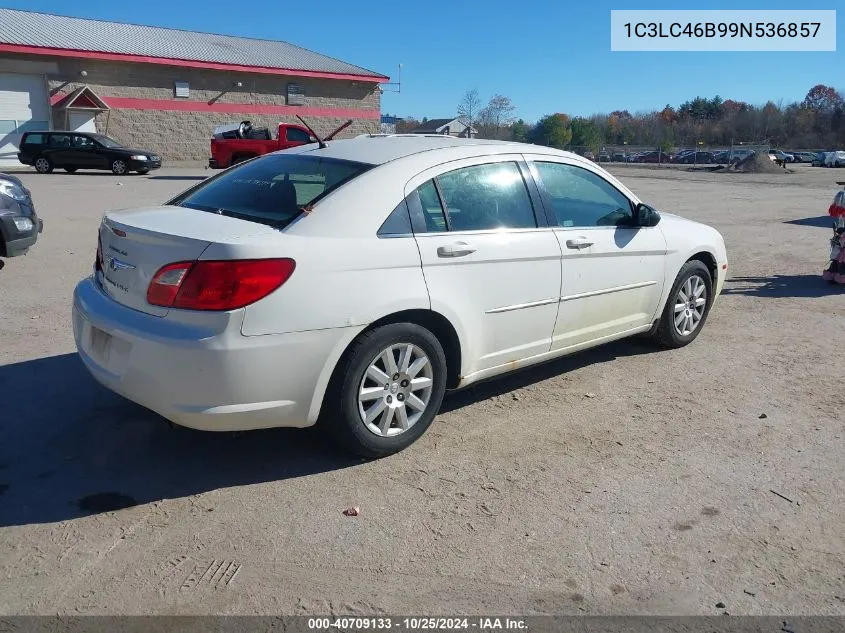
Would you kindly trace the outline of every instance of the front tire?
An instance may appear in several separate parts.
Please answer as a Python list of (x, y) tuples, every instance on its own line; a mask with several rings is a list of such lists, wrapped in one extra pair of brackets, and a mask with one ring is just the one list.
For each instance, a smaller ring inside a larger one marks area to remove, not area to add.
[(408, 447), (426, 431), (440, 408), (446, 387), (447, 367), (442, 345), (430, 331), (416, 324), (398, 323), (386, 325), (365, 333), (353, 343), (338, 366), (323, 405), (323, 424), (333, 440), (343, 448), (364, 457), (377, 458), (396, 453)]
[(34, 163), (34, 166), (38, 173), (45, 174), (50, 174), (53, 170), (53, 165), (51, 161), (47, 158), (42, 156), (36, 159)]
[(666, 348), (679, 348), (689, 344), (699, 335), (706, 321), (713, 300), (712, 277), (706, 265), (697, 260), (692, 260), (685, 263), (679, 272), (668, 298), (654, 338)]
[(111, 163), (111, 168), (112, 172), (116, 175), (125, 175), (128, 171), (127, 165), (126, 161), (120, 159), (116, 159)]

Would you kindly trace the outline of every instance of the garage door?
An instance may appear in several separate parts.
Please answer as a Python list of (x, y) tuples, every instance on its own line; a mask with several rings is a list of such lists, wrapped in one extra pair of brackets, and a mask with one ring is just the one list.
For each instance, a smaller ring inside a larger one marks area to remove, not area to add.
[(17, 159), (18, 144), (23, 133), (30, 130), (49, 129), (50, 109), (46, 82), (44, 75), (37, 75), (10, 73), (0, 73), (0, 169), (20, 164)]

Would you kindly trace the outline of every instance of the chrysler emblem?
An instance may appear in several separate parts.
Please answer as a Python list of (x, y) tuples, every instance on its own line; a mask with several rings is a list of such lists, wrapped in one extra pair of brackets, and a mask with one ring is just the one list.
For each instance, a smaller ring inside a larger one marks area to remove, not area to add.
[(110, 269), (114, 271), (135, 269), (134, 265), (128, 263), (113, 257), (111, 257), (108, 264)]

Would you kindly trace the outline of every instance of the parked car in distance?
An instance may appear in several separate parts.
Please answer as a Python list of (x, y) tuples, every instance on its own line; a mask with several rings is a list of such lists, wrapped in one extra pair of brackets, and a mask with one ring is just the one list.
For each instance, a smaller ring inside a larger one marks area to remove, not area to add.
[(655, 150), (656, 151), (651, 151), (642, 153), (637, 156), (636, 162), (641, 163), (659, 163), (668, 162), (666, 155), (659, 151)]
[[(626, 162), (626, 154), (623, 152), (615, 152), (612, 157), (612, 162)], [(608, 154), (604, 154), (604, 156), (607, 156), (607, 161), (600, 160), (600, 162), (610, 162), (611, 158)]]
[(19, 148), (18, 159), (21, 163), (34, 166), (39, 173), (45, 174), (50, 173), (56, 168), (62, 168), (69, 173), (73, 173), (80, 169), (110, 170), (117, 175), (123, 175), (134, 171), (143, 174), (161, 167), (160, 157), (153, 152), (125, 147), (119, 141), (100, 134), (83, 132), (58, 131), (24, 132)]
[(0, 257), (13, 257), (23, 255), (36, 243), (39, 234), (43, 229), (43, 221), (37, 216), (30, 192), (17, 177), (0, 172)]
[(780, 150), (773, 149), (769, 149), (768, 154), (769, 158), (773, 161), (783, 163), (790, 163), (795, 161), (794, 156)]
[(678, 164), (700, 164), (702, 165), (711, 164), (715, 163), (713, 153), (709, 151), (691, 151), (675, 157), (674, 162)]
[(835, 151), (831, 152), (826, 152), (824, 156), (824, 167), (841, 167), (845, 166), (845, 151)]
[(582, 155), (587, 159), (593, 161), (595, 161), (595, 156), (592, 151), (587, 151)]
[(794, 162), (799, 163), (810, 163), (816, 158), (816, 154), (812, 152), (808, 152), (802, 151), (797, 152), (793, 151), (794, 152), (789, 152), (794, 158)]
[[(303, 125), (279, 123), (274, 139), (267, 127), (254, 127), (249, 120), (240, 123), (218, 126), (214, 131), (211, 139), (209, 165), (210, 169), (222, 169), (268, 153), (317, 142), (317, 140), (308, 128)], [(351, 124), (351, 119), (335, 130), (323, 140), (328, 140)]]
[(811, 166), (815, 167), (819, 167), (824, 166), (826, 152), (821, 151), (816, 153), (814, 157), (811, 162)]
[(219, 431), (320, 424), (346, 448), (371, 458), (398, 452), (422, 435), (439, 409), (445, 390), (465, 387), (480, 380), (631, 335), (647, 334), (666, 347), (682, 347), (696, 339), (726, 278), (728, 262), (723, 239), (716, 229), (653, 209), (595, 162), (550, 147), (449, 137), (376, 135), (301, 147), (260, 157), (211, 177), (162, 205), (110, 212), (102, 218), (93, 274), (76, 285), (72, 313), (75, 342), (85, 366), (101, 384), (183, 426)]
[(611, 157), (609, 153), (605, 151), (602, 151), (598, 153), (597, 162), (611, 162)]

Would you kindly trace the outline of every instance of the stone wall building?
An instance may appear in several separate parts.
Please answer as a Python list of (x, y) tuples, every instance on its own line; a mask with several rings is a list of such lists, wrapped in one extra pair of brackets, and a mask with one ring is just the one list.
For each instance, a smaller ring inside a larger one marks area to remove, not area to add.
[(380, 85), (390, 78), (370, 70), (282, 42), (210, 34), (74, 18), (0, 8), (0, 168), (17, 165), (17, 144), (24, 131), (51, 129), (95, 131), (112, 136), (127, 145), (152, 150), (168, 161), (207, 161), (212, 130), (218, 125), (246, 120), (274, 130), (279, 122), (298, 122), (296, 115), (302, 116), (317, 133), (326, 134), (350, 118), (354, 121), (339, 137), (380, 132)]

